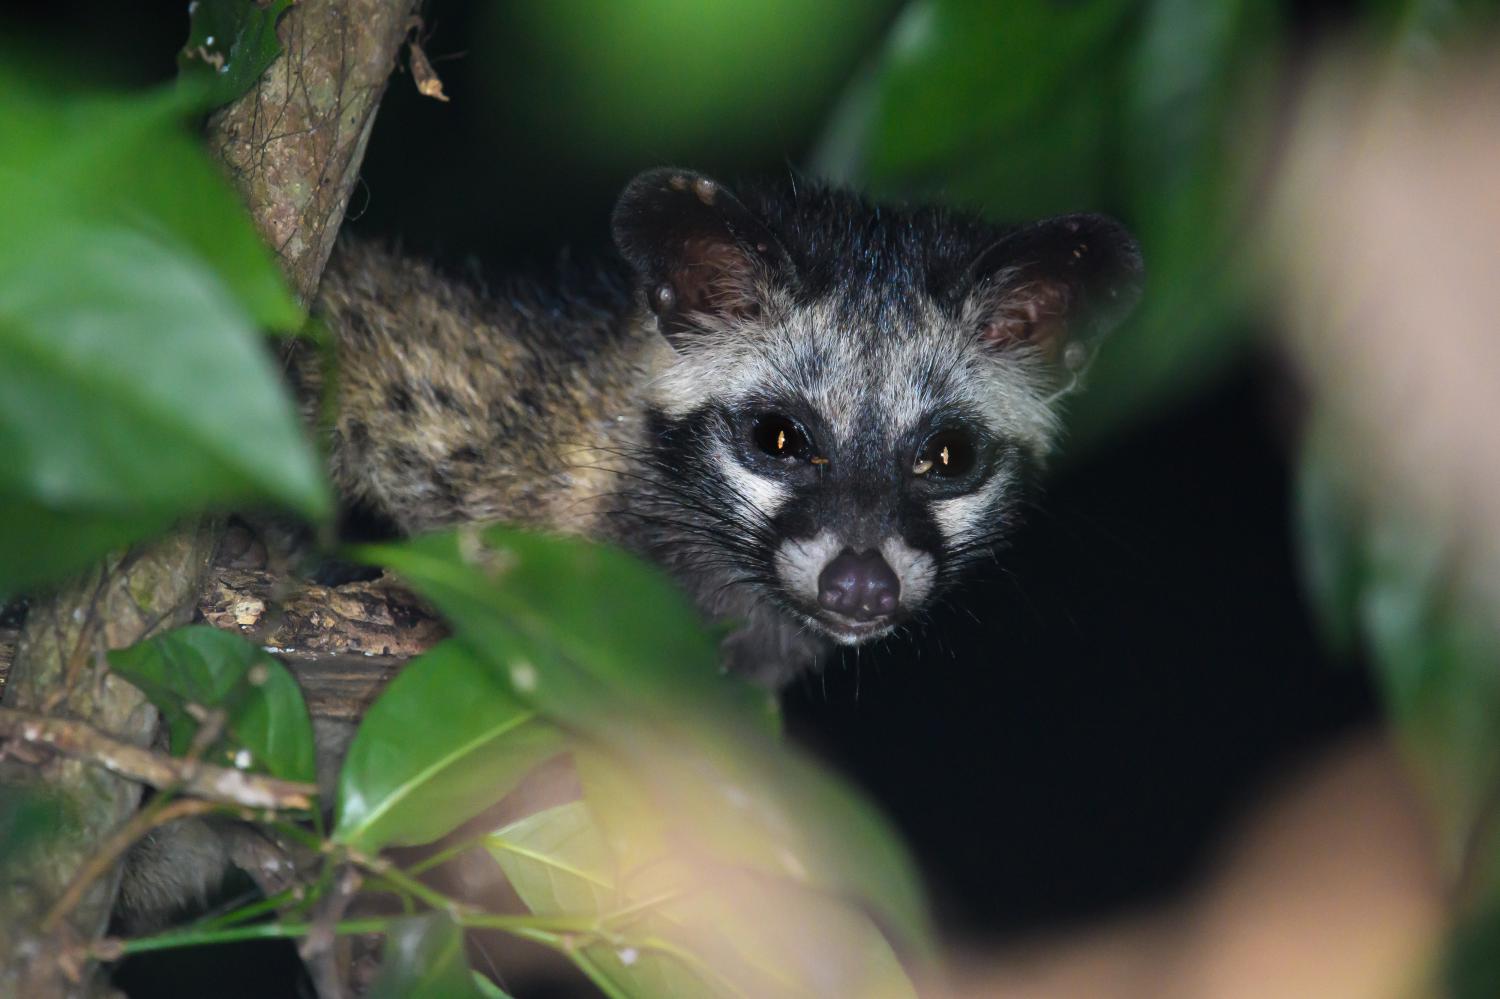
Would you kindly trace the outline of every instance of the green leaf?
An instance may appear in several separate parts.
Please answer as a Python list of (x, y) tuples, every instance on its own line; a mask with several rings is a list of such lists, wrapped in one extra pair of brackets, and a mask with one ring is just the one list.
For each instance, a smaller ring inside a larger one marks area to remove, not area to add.
[(1328, 425), (1315, 424), (1304, 451), (1298, 501), (1304, 512), (1301, 543), (1309, 593), (1320, 618), (1337, 641), (1358, 642), (1374, 662), (1388, 709), (1401, 741), (1416, 762), (1439, 819), (1444, 867), (1468, 900), (1500, 900), (1500, 729), (1495, 722), (1500, 716), (1500, 636), (1491, 607), (1464, 584), (1463, 561), (1446, 524), (1432, 522), (1384, 491), (1367, 489)]
[[(0, 504), (13, 512), (36, 514), (6, 527), (30, 538), (15, 553), (29, 558), (0, 566), (0, 593), (56, 576), (120, 540), (129, 524), (139, 538), (175, 514), (267, 495), (319, 518), (330, 508), (326, 487), (262, 343), (210, 273), (158, 239), (139, 233), (54, 219), (51, 229), (24, 227), (31, 240), (0, 242), (0, 454)], [(75, 516), (83, 530), (70, 535), (64, 524)], [(35, 538), (55, 537), (57, 546), (37, 547)]]
[(217, 742), (225, 762), (287, 779), (310, 782), (316, 780), (314, 743), (310, 718), (297, 683), (285, 666), (237, 635), (202, 625), (176, 629), (126, 649), (110, 651), (108, 657), (112, 668), (141, 689), (162, 712), (170, 731), (173, 752), (181, 756), (190, 746), (201, 725), (188, 706), (221, 710), (225, 715), (225, 736)]
[(129, 98), (39, 95), (0, 69), (0, 183), (8, 193), (0, 207), (0, 452), (0, 502), (9, 529), (0, 545), (0, 594), (59, 578), (112, 547), (151, 534), (184, 513), (268, 499), (321, 519), (332, 509), (329, 491), (256, 325), (296, 329), (302, 315), (233, 193), (182, 126), (183, 97), (159, 91)]
[(691, 604), (659, 571), (615, 548), (568, 537), (550, 536), (499, 527), (429, 535), (398, 544), (362, 547), (357, 555), (392, 569), (438, 607), (453, 625), (456, 637), (493, 664), (521, 696), (558, 719), (592, 730), (609, 726), (622, 709), (700, 729), (775, 728), (775, 704), (768, 694), (720, 672), (718, 650)]
[(340, 773), (334, 840), (371, 853), (386, 846), (429, 843), (503, 797), (536, 765), (566, 748), (564, 733), (515, 697), (489, 664), (458, 643), (449, 640), (408, 663), (367, 712), (353, 740)]
[(514, 999), (511, 995), (503, 990), (486, 976), (477, 971), (473, 971), (472, 976), (475, 986), (484, 999)]
[(539, 915), (600, 917), (602, 941), (581, 948), (581, 964), (594, 980), (608, 983), (610, 994), (637, 996), (766, 995), (910, 996), (915, 993), (886, 941), (864, 915), (845, 902), (777, 879), (716, 865), (690, 864), (669, 856), (635, 870), (619, 871), (587, 804), (574, 802), (531, 815), (498, 831), (488, 840), (488, 848), (527, 907)]
[(394, 920), (386, 934), (382, 971), (368, 991), (369, 999), (412, 999), (418, 997), (437, 999), (482, 999), (495, 993), (482, 990), (468, 966), (462, 929), (445, 913), (433, 913)]
[[(181, 93), (166, 89), (127, 96), (87, 94), (61, 98), (37, 93), (0, 68), (0, 131), (7, 139), (0, 147), (0, 175), (11, 194), (10, 209), (29, 208), (43, 227), (56, 213), (97, 223), (127, 226), (167, 238), (211, 268), (258, 327), (292, 332), (302, 326), (304, 314), (286, 286), (277, 263), (255, 229), (236, 194), (182, 122), (193, 104)], [(0, 241), (14, 240), (20, 233), (0, 234)]]
[(249, 90), (282, 51), (276, 32), (277, 20), (292, 5), (292, 0), (273, 0), (263, 6), (251, 0), (194, 0), (189, 4), (190, 36), (176, 57), (181, 80), (202, 89), (206, 110), (231, 102)]
[(580, 800), (543, 810), (497, 830), (486, 838), (486, 848), (498, 863), (522, 901), (534, 914), (551, 915), (604, 912), (620, 901), (615, 887), (618, 874), (611, 852), (587, 803)]
[(169, 514), (147, 510), (97, 514), (80, 510), (56, 510), (36, 501), (0, 495), (0, 522), (16, 528), (0, 532), (0, 602), (10, 595), (24, 592), (30, 585), (64, 577), (83, 569), (101, 555), (142, 537), (151, 535), (167, 528), (174, 518)]
[(1122, 152), (1103, 161), (1120, 174), (1105, 207), (1111, 207), (1132, 223), (1141, 242), (1148, 272), (1148, 289), (1137, 315), (1102, 347), (1087, 379), (1087, 390), (1069, 403), (1073, 446), (1091, 444), (1213, 380), (1241, 355), (1253, 330), (1245, 247), (1247, 230), (1258, 220), (1255, 193), (1273, 146), (1275, 47), (1281, 32), (1278, 6), (1254, 0), (1156, 0), (1146, 5), (1137, 30), (1121, 48), (1123, 80), (1117, 125)]
[(1491, 999), (1500, 992), (1500, 904), (1492, 904), (1479, 914), (1462, 923), (1453, 933), (1444, 971), (1446, 990), (1441, 994), (1451, 999)]

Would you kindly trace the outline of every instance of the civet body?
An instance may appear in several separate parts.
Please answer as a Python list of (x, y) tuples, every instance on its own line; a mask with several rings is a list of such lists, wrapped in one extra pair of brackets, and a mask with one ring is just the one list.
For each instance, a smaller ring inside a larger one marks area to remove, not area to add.
[(612, 223), (623, 266), (543, 289), (529, 284), (495, 289), (449, 279), (428, 265), (358, 241), (342, 243), (324, 278), (320, 306), (336, 338), (339, 374), (329, 442), (334, 479), (348, 500), (371, 506), (409, 533), (465, 522), (507, 521), (616, 541), (664, 566), (712, 617), (741, 623), (723, 648), (728, 667), (772, 686), (817, 663), (831, 647), (880, 637), (914, 614), (1012, 528), (1018, 499), (1057, 438), (1058, 401), (1085, 342), (1124, 316), (1137, 296), (1141, 267), (1135, 242), (1117, 223), (1097, 215), (1074, 215), (1009, 229), (945, 211), (876, 206), (850, 193), (794, 182), (733, 192), (700, 174), (665, 168), (636, 177), (620, 198)]

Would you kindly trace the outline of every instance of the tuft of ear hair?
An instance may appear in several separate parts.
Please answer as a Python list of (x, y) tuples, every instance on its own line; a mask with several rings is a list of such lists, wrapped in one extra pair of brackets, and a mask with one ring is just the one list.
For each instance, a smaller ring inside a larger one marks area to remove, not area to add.
[(1127, 317), (1140, 297), (1144, 266), (1137, 241), (1119, 222), (1098, 214), (1075, 214), (1046, 219), (1011, 230), (979, 255), (966, 271), (960, 286), (971, 314), (977, 316), (977, 333), (983, 341), (1001, 350), (1030, 344), (1052, 359), (1063, 355), (1067, 344), (1103, 334)]
[(763, 303), (756, 287), (770, 280), (786, 280), (792, 271), (788, 255), (769, 229), (736, 199), (732, 193), (709, 177), (685, 169), (660, 168), (637, 175), (622, 192), (613, 214), (613, 233), (618, 249), (644, 282), (648, 307), (659, 317), (662, 331), (673, 344), (681, 347), (684, 336), (702, 325), (757, 317)]

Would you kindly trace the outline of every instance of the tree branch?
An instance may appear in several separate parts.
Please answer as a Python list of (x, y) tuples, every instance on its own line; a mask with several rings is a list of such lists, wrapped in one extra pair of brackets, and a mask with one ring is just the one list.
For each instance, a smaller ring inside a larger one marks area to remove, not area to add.
[(89, 762), (127, 779), (161, 789), (173, 789), (197, 798), (251, 808), (305, 810), (311, 808), (318, 789), (315, 784), (284, 780), (194, 760), (160, 754), (111, 737), (84, 723), (0, 707), (0, 737), (18, 740), (28, 744), (47, 747), (73, 759)]

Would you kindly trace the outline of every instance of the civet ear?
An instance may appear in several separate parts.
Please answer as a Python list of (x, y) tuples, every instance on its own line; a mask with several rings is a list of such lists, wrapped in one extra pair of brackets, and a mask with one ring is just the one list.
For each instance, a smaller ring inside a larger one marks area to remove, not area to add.
[(704, 175), (681, 169), (661, 168), (638, 175), (622, 192), (613, 214), (613, 235), (619, 250), (644, 281), (648, 306), (660, 319), (662, 331), (676, 346), (694, 330), (757, 317), (764, 305), (764, 290), (769, 282), (788, 278), (792, 269), (787, 255), (770, 230), (725, 188)]
[(1136, 240), (1119, 222), (1098, 214), (1076, 214), (1047, 219), (1011, 230), (979, 255), (967, 270), (962, 285), (965, 315), (973, 321), (978, 337), (1000, 350), (1028, 343), (1054, 359), (1062, 355), (1067, 344), (1100, 335), (1124, 320), (1139, 299), (1144, 267)]

